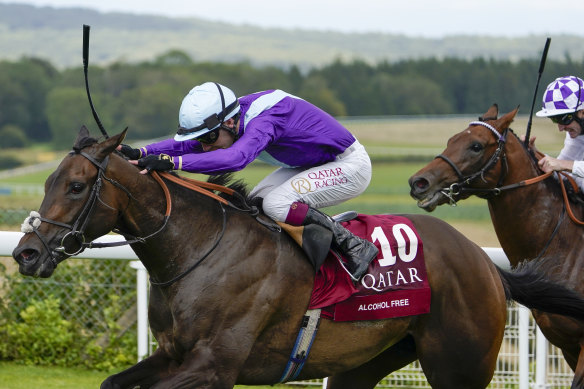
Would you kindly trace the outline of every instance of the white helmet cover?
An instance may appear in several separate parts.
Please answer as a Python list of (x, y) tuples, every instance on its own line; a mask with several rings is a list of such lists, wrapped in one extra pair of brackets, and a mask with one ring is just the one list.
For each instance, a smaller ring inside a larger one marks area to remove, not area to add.
[(237, 114), (240, 110), (239, 102), (234, 93), (229, 88), (214, 82), (207, 82), (203, 84), (195, 87), (184, 97), (179, 112), (179, 128), (174, 138), (177, 142), (192, 139), (200, 136), (217, 128), (226, 120)]
[(559, 77), (548, 85), (543, 95), (542, 104), (542, 109), (535, 114), (539, 117), (547, 117), (565, 114), (572, 113), (584, 108), (584, 81), (577, 77), (573, 76)]

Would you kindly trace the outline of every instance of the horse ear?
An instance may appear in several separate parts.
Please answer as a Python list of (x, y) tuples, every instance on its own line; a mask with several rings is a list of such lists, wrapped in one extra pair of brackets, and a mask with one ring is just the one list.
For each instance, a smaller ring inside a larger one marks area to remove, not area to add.
[(498, 106), (495, 102), (484, 115), (482, 115), (483, 120), (487, 120), (488, 119), (490, 120), (494, 118), (495, 120), (498, 116)]
[(104, 141), (100, 143), (100, 150), (98, 153), (97, 158), (101, 160), (114, 151), (122, 142), (125, 138), (127, 133), (128, 128), (126, 127), (122, 132), (109, 138)]
[(81, 140), (90, 137), (90, 134), (88, 128), (84, 125), (82, 125), (77, 136), (76, 140), (74, 144), (74, 147), (80, 145)]
[(502, 116), (497, 122), (497, 127), (502, 130), (508, 128), (513, 121), (518, 112), (519, 108), (519, 106), (517, 106), (514, 110)]

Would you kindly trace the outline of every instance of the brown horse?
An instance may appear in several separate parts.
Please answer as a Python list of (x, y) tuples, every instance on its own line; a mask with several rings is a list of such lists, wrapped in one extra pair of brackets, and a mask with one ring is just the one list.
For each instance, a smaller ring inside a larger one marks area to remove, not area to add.
[[(581, 273), (584, 269), (584, 258), (581, 251), (584, 246), (584, 228), (571, 221), (567, 215), (571, 209), (575, 220), (581, 220), (583, 213), (581, 207), (565, 201), (560, 181), (542, 174), (532, 151), (528, 150), (509, 128), (516, 114), (517, 109), (498, 118), (498, 108), (494, 104), (478, 122), (472, 122), (466, 129), (450, 138), (444, 152), (410, 178), (411, 195), (416, 199), (421, 208), (431, 211), (441, 204), (450, 203), (476, 195), (486, 198), (495, 230), (502, 247), (514, 267), (523, 260), (538, 260), (540, 270), (551, 278), (565, 280), (575, 291), (584, 292)], [(538, 325), (550, 342), (561, 349), (566, 360), (575, 373), (572, 389), (584, 387), (584, 324), (568, 318), (537, 312), (533, 312)]]
[[(49, 277), (60, 262), (89, 245), (90, 241), (115, 229), (124, 235), (152, 277), (149, 306), (150, 327), (160, 346), (152, 355), (129, 369), (106, 379), (101, 388), (229, 388), (237, 384), (253, 385), (277, 383), (286, 365), (309, 301), (314, 280), (314, 270), (301, 249), (285, 234), (269, 230), (247, 212), (223, 205), (216, 199), (186, 189), (172, 182), (162, 185), (154, 179), (158, 175), (144, 175), (114, 151), (124, 138), (125, 131), (102, 142), (91, 139), (83, 126), (72, 151), (45, 182), (46, 193), (31, 232), (25, 234), (13, 254), (22, 274)], [(432, 294), (429, 314), (366, 322), (348, 322), (322, 321), (307, 362), (297, 378), (302, 380), (330, 376), (328, 388), (372, 388), (384, 377), (418, 358), (429, 383), (435, 388), (485, 388), (492, 377), (506, 322), (506, 298), (512, 298), (529, 307), (584, 317), (584, 301), (564, 287), (546, 281), (529, 269), (515, 273), (501, 271), (489, 259), (483, 250), (446, 223), (426, 215), (410, 215), (411, 219), (424, 243), (424, 255)]]

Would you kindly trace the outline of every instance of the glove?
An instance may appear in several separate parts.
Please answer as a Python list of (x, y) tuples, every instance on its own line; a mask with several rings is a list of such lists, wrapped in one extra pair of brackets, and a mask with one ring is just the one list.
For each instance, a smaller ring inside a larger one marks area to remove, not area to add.
[(174, 169), (174, 164), (171, 157), (166, 154), (161, 154), (159, 155), (149, 155), (145, 157), (138, 160), (138, 166), (144, 168), (149, 171), (155, 170), (158, 171), (163, 171), (170, 170)]
[(121, 144), (121, 147), (120, 152), (127, 157), (132, 160), (137, 160), (141, 158), (142, 154), (141, 150), (133, 148), (125, 144)]

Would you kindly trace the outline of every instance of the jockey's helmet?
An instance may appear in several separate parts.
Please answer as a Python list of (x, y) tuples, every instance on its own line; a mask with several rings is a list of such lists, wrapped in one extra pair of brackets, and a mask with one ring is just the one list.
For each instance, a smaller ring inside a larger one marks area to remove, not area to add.
[(193, 88), (185, 97), (182, 102), (179, 112), (179, 127), (174, 139), (178, 141), (183, 141), (199, 137), (217, 128), (226, 120), (236, 115), (240, 110), (239, 102), (234, 93), (228, 88), (215, 82), (207, 82)]
[(584, 81), (578, 77), (572, 76), (564, 76), (556, 79), (548, 85), (543, 95), (542, 104), (542, 109), (535, 114), (539, 117), (547, 117), (566, 114), (575, 112), (584, 108)]

